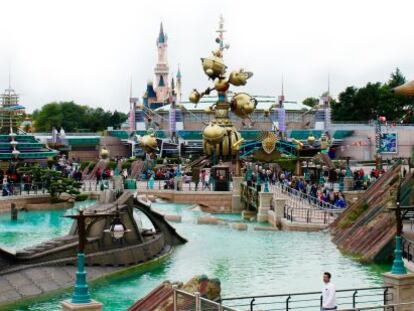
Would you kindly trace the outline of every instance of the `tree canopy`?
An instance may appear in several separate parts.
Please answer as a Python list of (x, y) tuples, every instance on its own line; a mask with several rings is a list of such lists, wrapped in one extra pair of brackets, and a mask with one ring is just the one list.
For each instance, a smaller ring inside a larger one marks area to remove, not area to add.
[(36, 131), (50, 132), (53, 127), (58, 128), (62, 127), (68, 132), (89, 131), (94, 132), (104, 130), (109, 126), (119, 129), (120, 125), (128, 118), (126, 114), (115, 110), (114, 112), (109, 111), (105, 111), (101, 108), (94, 108), (83, 105), (79, 105), (71, 101), (69, 102), (54, 102), (46, 104), (39, 110), (35, 110), (32, 115)]
[(411, 114), (414, 102), (413, 98), (409, 98), (395, 95), (391, 90), (395, 87), (403, 84), (407, 81), (401, 72), (398, 68), (390, 75), (390, 79), (385, 83), (378, 82), (374, 83), (370, 82), (363, 87), (359, 88), (352, 86), (347, 87), (344, 91), (339, 94), (338, 101), (332, 103), (332, 119), (336, 121), (366, 121), (374, 119), (381, 115), (386, 117), (388, 121), (401, 122), (399, 121), (408, 122), (406, 116)]
[(302, 103), (305, 105), (306, 105), (310, 107), (314, 107), (319, 104), (319, 99), (315, 97), (309, 97), (305, 99), (304, 99)]

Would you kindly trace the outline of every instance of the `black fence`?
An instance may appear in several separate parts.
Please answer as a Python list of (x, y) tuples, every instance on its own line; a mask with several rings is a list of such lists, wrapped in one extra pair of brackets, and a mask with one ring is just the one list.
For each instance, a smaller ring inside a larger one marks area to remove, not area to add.
[[(259, 311), (278, 311), (301, 310), (317, 310), (321, 307), (322, 301), (321, 292), (305, 292), (301, 293), (297, 293), (273, 295), (246, 296), (240, 297), (221, 298), (223, 303), (230, 307), (241, 310)], [(373, 304), (380, 305), (387, 305), (392, 299), (391, 287), (371, 287), (367, 288), (360, 288), (337, 290), (336, 293), (337, 304), (339, 309), (350, 308), (354, 309), (372, 306)]]

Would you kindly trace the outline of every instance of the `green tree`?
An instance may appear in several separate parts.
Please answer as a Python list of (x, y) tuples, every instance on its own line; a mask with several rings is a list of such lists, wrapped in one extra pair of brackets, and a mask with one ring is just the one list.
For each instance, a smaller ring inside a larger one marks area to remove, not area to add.
[(77, 132), (83, 130), (95, 132), (105, 130), (108, 126), (112, 126), (115, 128), (119, 128), (122, 123), (127, 119), (127, 115), (117, 111), (112, 112), (103, 110), (102, 108), (94, 108), (77, 104), (72, 101), (70, 102), (54, 102), (44, 105), (40, 110), (36, 110), (33, 114), (33, 118), (36, 130), (42, 132), (50, 132), (53, 127), (58, 128), (63, 127), (66, 132)]
[(73, 198), (79, 197), (80, 193), (81, 183), (74, 180), (75, 179), (63, 177), (62, 172), (54, 170), (47, 168), (42, 168), (38, 166), (25, 166), (18, 168), (19, 174), (26, 174), (31, 176), (33, 182), (41, 182), (47, 188), (53, 202), (57, 202), (61, 200), (61, 195), (64, 193), (69, 194)]
[(314, 107), (319, 104), (319, 99), (314, 97), (309, 97), (305, 99), (304, 99), (302, 103), (305, 105), (309, 106), (310, 107)]
[(395, 122), (400, 122), (412, 109), (413, 98), (408, 98), (395, 95), (392, 91), (393, 88), (406, 82), (406, 79), (398, 68), (390, 75), (390, 79), (385, 83), (375, 82), (377, 83), (368, 83), (359, 89), (352, 86), (347, 88), (339, 94), (338, 101), (332, 105), (332, 114), (333, 120), (340, 121), (366, 121), (374, 119), (381, 115), (386, 117), (388, 121)]

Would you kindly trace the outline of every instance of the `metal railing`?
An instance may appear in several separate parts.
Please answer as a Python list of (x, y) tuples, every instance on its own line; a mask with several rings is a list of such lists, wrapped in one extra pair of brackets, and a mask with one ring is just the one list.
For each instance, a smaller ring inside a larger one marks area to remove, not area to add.
[(414, 250), (414, 242), (403, 236), (402, 239), (402, 257), (408, 261), (414, 262), (413, 260)]
[(299, 191), (289, 186), (283, 184), (277, 181), (274, 185), (269, 185), (269, 190), (277, 195), (286, 197), (286, 203), (289, 207), (300, 208), (307, 208), (311, 207), (312, 208), (333, 210), (337, 210), (341, 211), (342, 209), (335, 206), (327, 202), (323, 202), (318, 198), (310, 195), (301, 191)]
[(94, 180), (83, 180), (82, 183), (81, 190), (84, 191), (98, 191), (108, 189), (114, 189), (114, 181), (110, 179), (105, 179), (107, 180), (102, 180), (98, 181)]
[(21, 196), (40, 195), (47, 194), (48, 190), (45, 183), (41, 182), (25, 183), (16, 183), (10, 182), (12, 183), (0, 184), (0, 191), (1, 197)]
[(201, 297), (199, 293), (192, 294), (176, 288), (173, 288), (173, 310), (176, 311), (239, 311), (239, 310), (229, 307), (223, 305), (219, 302), (217, 302)]
[(357, 308), (347, 309), (338, 309), (338, 311), (356, 311), (373, 310), (380, 311), (378, 310), (389, 311), (393, 311), (400, 310), (400, 308), (409, 306), (413, 306), (409, 309), (413, 310), (414, 308), (414, 302), (405, 302), (407, 303), (390, 304), (386, 305), (370, 306)]
[(284, 210), (284, 218), (291, 222), (297, 222), (311, 224), (331, 224), (338, 216), (342, 211), (337, 209), (324, 209), (302, 208), (295, 208), (285, 205)]
[[(160, 191), (164, 190), (185, 191), (199, 191), (197, 192), (213, 191), (213, 187), (212, 183), (206, 184), (201, 183), (203, 182), (195, 183), (191, 181), (187, 182), (183, 180), (182, 182), (178, 183), (174, 180), (155, 180), (152, 182), (148, 180), (141, 181), (137, 181), (137, 190), (149, 190)], [(232, 189), (232, 182), (229, 183), (229, 191), (233, 190)]]
[[(264, 295), (222, 298), (221, 303), (225, 302), (228, 306), (242, 310), (257, 311), (269, 311), (312, 310), (318, 310), (322, 304), (322, 298), (320, 290), (319, 292), (311, 292), (293, 293), (273, 295)], [(336, 295), (337, 303), (341, 308), (345, 307), (356, 308), (361, 308), (376, 304), (386, 305), (393, 299), (392, 295), (389, 291), (392, 287), (387, 286), (383, 287), (372, 287), (337, 290)]]

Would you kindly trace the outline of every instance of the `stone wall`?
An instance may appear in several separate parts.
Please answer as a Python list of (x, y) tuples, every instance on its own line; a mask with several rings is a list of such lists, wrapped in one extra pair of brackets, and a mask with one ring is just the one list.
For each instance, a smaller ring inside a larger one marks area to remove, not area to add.
[(115, 137), (109, 136), (103, 136), (105, 137), (101, 137), (99, 149), (103, 147), (106, 147), (109, 151), (109, 153), (110, 157), (114, 157), (118, 156), (121, 157), (125, 157), (129, 156), (129, 153), (128, 146), (124, 145), (120, 139)]
[(24, 207), (28, 204), (45, 204), (49, 205), (50, 201), (50, 195), (46, 194), (46, 195), (31, 196), (13, 197), (14, 198), (3, 197), (0, 201), (0, 213), (3, 213), (10, 212), (10, 205), (11, 203), (15, 203), (17, 208), (20, 209)]
[(97, 148), (97, 146), (95, 149), (85, 150), (71, 150), (68, 155), (68, 159), (75, 158), (75, 159), (80, 158), (81, 160), (82, 161), (96, 161), (99, 157), (99, 152)]
[(232, 213), (232, 192), (211, 191), (211, 192), (182, 191), (164, 190), (160, 191), (156, 190), (140, 190), (138, 194), (150, 194), (162, 199), (164, 199), (175, 203), (192, 204), (198, 204), (202, 206), (206, 206), (209, 212), (226, 213)]

